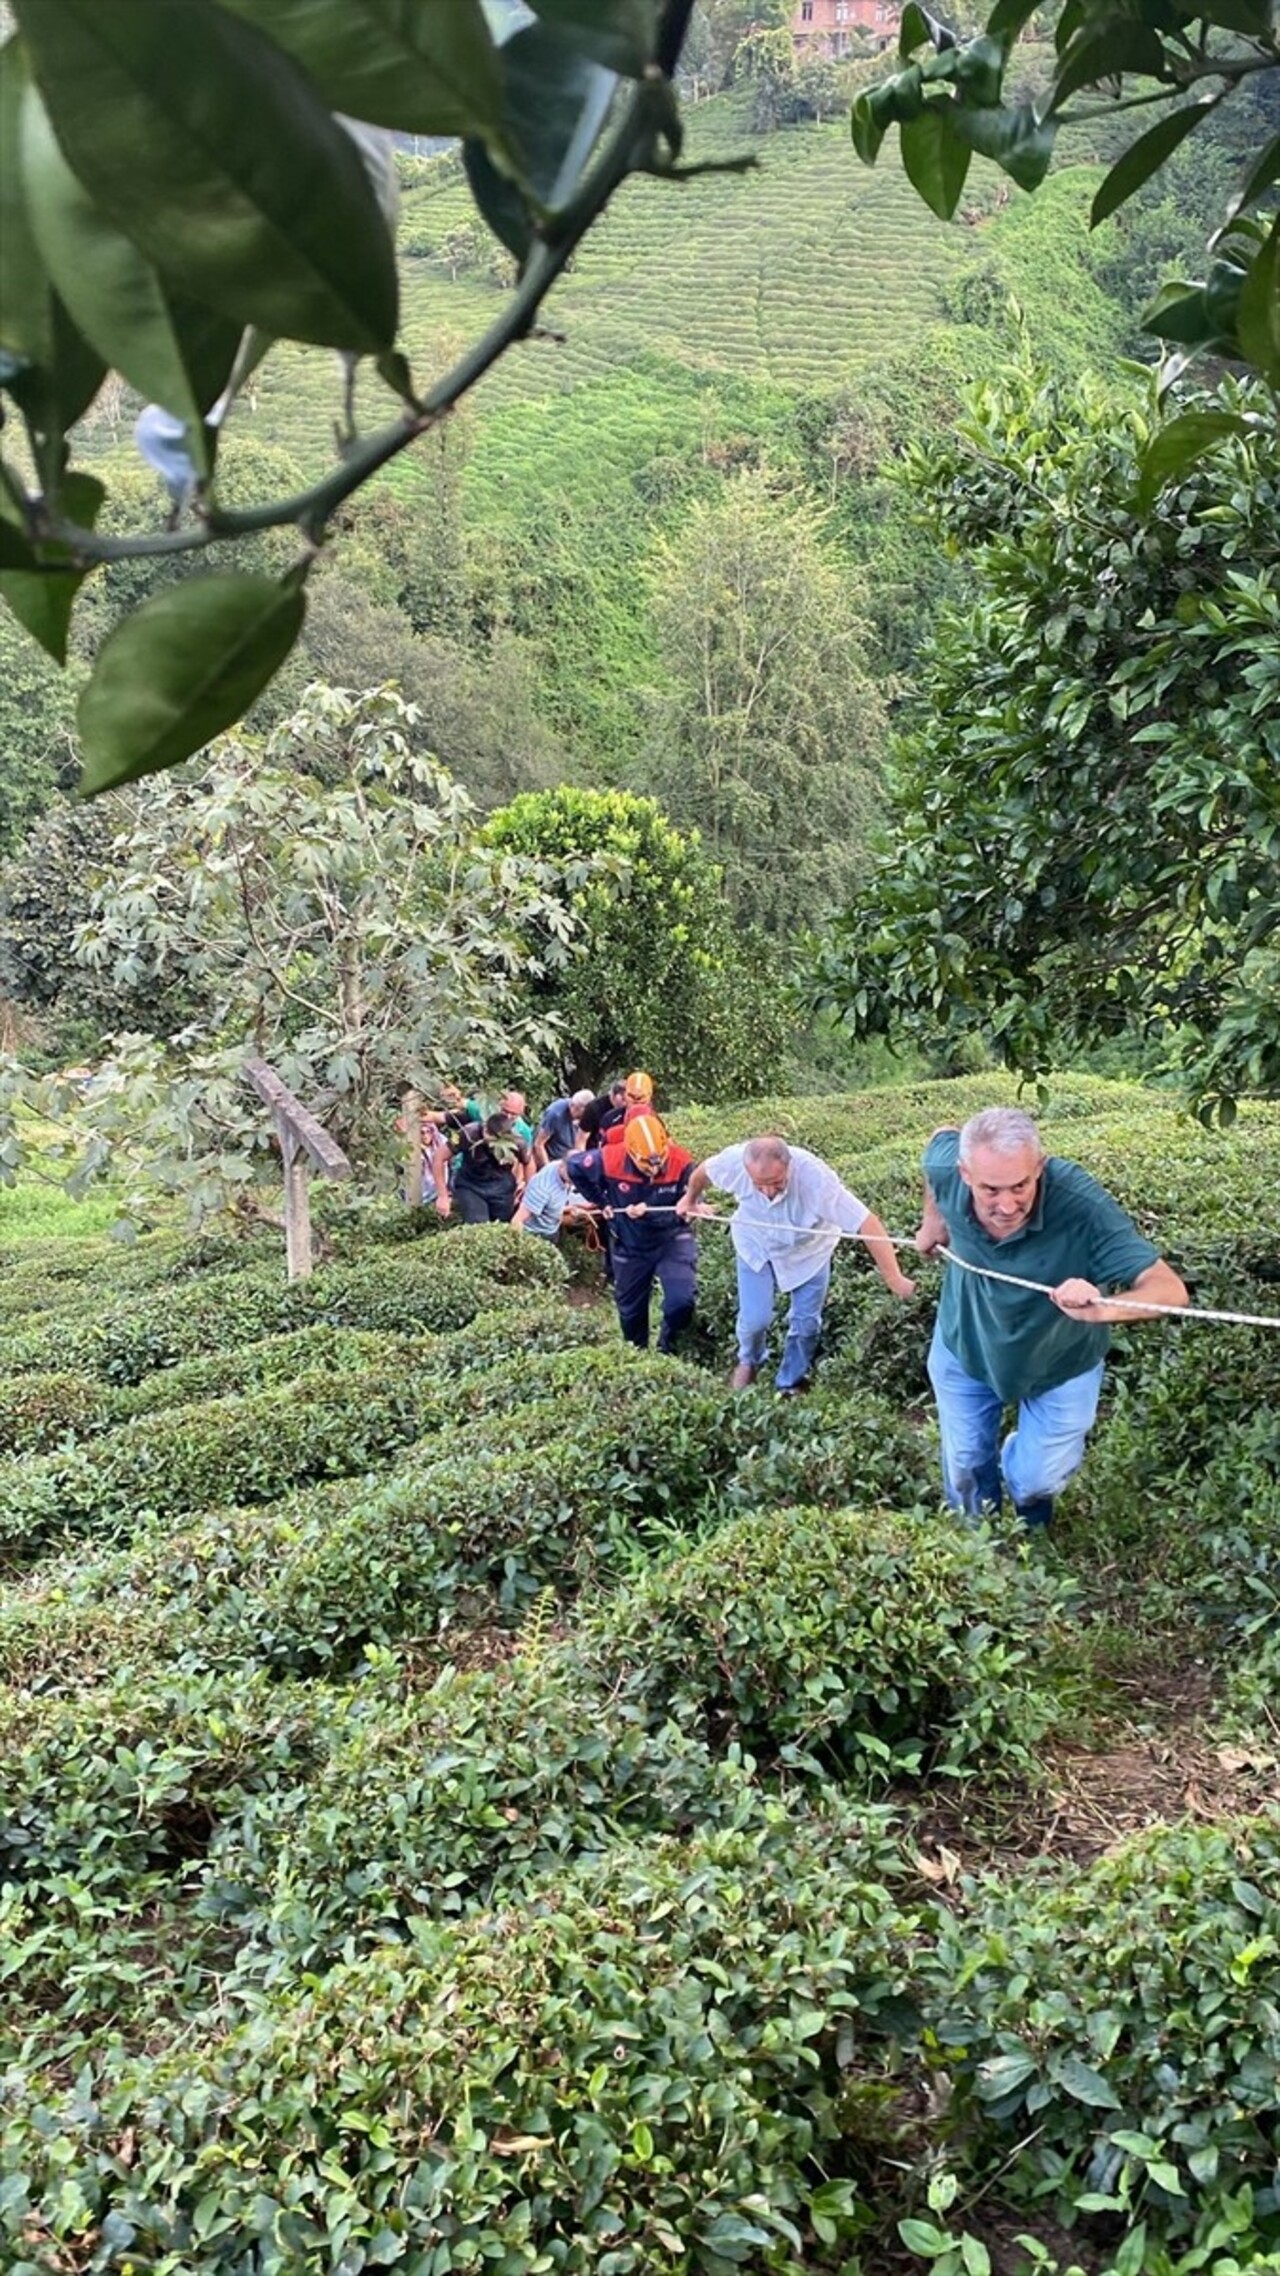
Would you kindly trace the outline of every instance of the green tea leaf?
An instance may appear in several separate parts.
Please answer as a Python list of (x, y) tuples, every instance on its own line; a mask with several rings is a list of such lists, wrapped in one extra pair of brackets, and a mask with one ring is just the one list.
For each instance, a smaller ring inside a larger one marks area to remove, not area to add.
[(20, 41), (12, 37), (0, 50), (0, 346), (14, 355), (35, 362), (47, 362), (51, 353), (51, 325), (48, 279), (32, 232), (20, 162), (20, 112), (31, 80), (25, 51)]
[(1091, 226), (1097, 226), (1138, 190), (1214, 107), (1213, 102), (1200, 102), (1171, 113), (1135, 141), (1110, 170), (1095, 195), (1091, 209)]
[(358, 152), (290, 58), (265, 37), (209, 0), (135, 0), (125, 8), (103, 8), (94, 0), (19, 0), (20, 21), (58, 142), (90, 196), (156, 266), (181, 278), (184, 291), (242, 325), (360, 352), (381, 352), (392, 344), (398, 313), (392, 240)]
[(1280, 218), (1273, 220), (1267, 241), (1256, 256), (1240, 291), (1236, 327), (1242, 354), (1272, 386), (1280, 386)]
[(900, 135), (903, 164), (907, 175), (923, 199), (941, 219), (950, 219), (958, 203), (972, 154), (968, 146), (951, 132), (950, 115), (952, 104), (930, 102), (915, 119), (901, 126)]
[(103, 646), (77, 709), (85, 762), (81, 788), (85, 796), (172, 767), (239, 719), (291, 651), (305, 616), (305, 595), (296, 579), (278, 583), (261, 575), (195, 576), (156, 595), (116, 628)]
[(1234, 413), (1194, 409), (1179, 415), (1160, 428), (1142, 453), (1140, 478), (1137, 496), (1141, 510), (1148, 511), (1165, 484), (1175, 479), (1195, 463), (1219, 440), (1227, 435), (1245, 433), (1246, 422)]
[(1050, 164), (1058, 125), (1052, 117), (1042, 119), (1030, 103), (1010, 108), (974, 108), (958, 103), (950, 114), (953, 132), (979, 155), (992, 159), (1021, 187), (1032, 191), (1044, 180)]

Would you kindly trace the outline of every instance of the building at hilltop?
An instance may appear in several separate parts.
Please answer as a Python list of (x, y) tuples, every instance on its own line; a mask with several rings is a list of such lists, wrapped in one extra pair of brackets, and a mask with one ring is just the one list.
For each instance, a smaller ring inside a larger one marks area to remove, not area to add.
[(795, 0), (789, 27), (800, 59), (841, 58), (857, 49), (864, 51), (868, 37), (874, 45), (887, 46), (898, 37), (900, 11), (894, 0)]

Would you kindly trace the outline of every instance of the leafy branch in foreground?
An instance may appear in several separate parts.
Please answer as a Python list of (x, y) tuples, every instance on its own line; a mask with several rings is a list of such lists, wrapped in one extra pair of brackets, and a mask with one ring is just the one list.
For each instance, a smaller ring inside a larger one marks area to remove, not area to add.
[[(87, 788), (100, 789), (174, 764), (238, 718), (279, 668), (302, 628), (307, 570), (339, 507), (379, 469), (431, 428), (532, 325), (557, 275), (622, 183), (635, 172), (678, 176), (682, 131), (671, 83), (693, 0), (531, 0), (533, 19), (500, 46), (475, 0), (180, 0), (137, 0), (109, 10), (94, 0), (13, 0), (18, 29), (0, 52), (0, 387), (22, 422), (31, 471), (15, 453), (0, 459), (0, 593), (33, 636), (61, 662), (76, 591), (96, 564), (138, 556), (188, 555), (269, 527), (297, 526), (303, 551), (281, 582), (220, 571), (151, 598), (107, 641), (79, 709)], [(462, 137), (466, 172), (481, 218), (519, 262), (518, 281), (499, 317), (443, 377), (421, 392), (397, 346), (393, 131)], [(349, 387), (356, 360), (368, 356), (401, 409), (386, 425), (363, 437), (344, 421), (339, 465), (307, 491), (231, 511), (217, 500), (217, 441), (238, 390), (279, 337), (338, 350)], [(174, 499), (168, 527), (118, 536), (97, 534), (103, 485), (70, 465), (70, 437), (111, 367), (152, 400), (148, 444)]]
[[(889, 126), (898, 126), (903, 164), (920, 197), (944, 220), (955, 213), (973, 154), (993, 160), (1023, 189), (1036, 189), (1049, 169), (1058, 129), (1113, 113), (1171, 105), (1113, 164), (1092, 202), (1095, 226), (1128, 201), (1225, 100), (1260, 73), (1280, 71), (1280, 40), (1273, 0), (1063, 0), (1056, 15), (1056, 72), (1044, 103), (1006, 99), (1006, 82), (1017, 39), (1035, 12), (1034, 0), (997, 0), (981, 35), (966, 41), (913, 0), (901, 18), (899, 57), (905, 68), (855, 98), (850, 119), (858, 157), (873, 165)], [(1246, 152), (1234, 197), (1210, 245), (1213, 263), (1203, 283), (1169, 283), (1145, 313), (1144, 328), (1175, 349), (1241, 359), (1274, 385), (1280, 385), (1280, 214), (1275, 207), (1280, 178), (1280, 132)], [(1100, 101), (1072, 109), (1072, 99), (1090, 91)]]

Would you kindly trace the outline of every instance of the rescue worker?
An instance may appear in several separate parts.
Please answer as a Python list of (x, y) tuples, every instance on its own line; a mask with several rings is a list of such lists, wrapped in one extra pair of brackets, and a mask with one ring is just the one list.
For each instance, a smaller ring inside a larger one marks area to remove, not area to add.
[(650, 1332), (650, 1295), (656, 1277), (664, 1294), (658, 1351), (671, 1352), (677, 1337), (693, 1318), (696, 1295), (697, 1252), (693, 1230), (674, 1213), (694, 1166), (693, 1157), (672, 1142), (659, 1117), (641, 1113), (613, 1132), (603, 1147), (571, 1154), (566, 1165), (570, 1182), (585, 1199), (604, 1212), (610, 1231), (615, 1299), (623, 1338), (638, 1348), (648, 1348)]

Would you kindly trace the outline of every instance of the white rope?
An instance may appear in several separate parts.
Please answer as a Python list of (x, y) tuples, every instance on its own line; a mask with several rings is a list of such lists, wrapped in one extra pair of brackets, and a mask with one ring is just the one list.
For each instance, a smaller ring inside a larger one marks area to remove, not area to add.
[[(1127, 1311), (1178, 1319), (1280, 1329), (1280, 1316), (1258, 1315), (1233, 1311), (1152, 1303), (1122, 1294), (1100, 1300), (1124, 1306)], [(812, 1232), (834, 1233), (838, 1240), (856, 1240), (873, 1247), (886, 1246), (918, 1253), (915, 1237), (853, 1233), (831, 1226), (799, 1227), (765, 1226), (771, 1237), (807, 1238)], [(1001, 1272), (965, 1260), (941, 1244), (934, 1254), (965, 1272), (1053, 1297), (1052, 1286)], [(705, 1207), (699, 1207), (685, 1220), (730, 1227), (734, 1219)], [(675, 1205), (643, 1205), (646, 1215), (678, 1214)], [(615, 1213), (598, 1211), (591, 1205), (593, 1214), (611, 1215)]]
[[(1184, 1320), (1190, 1319), (1250, 1326), (1280, 1328), (1280, 1317), (1250, 1314), (1231, 1311), (1150, 1303), (1122, 1293), (1112, 1298), (1103, 1298), (1102, 1302), (1113, 1302), (1135, 1312)], [(1049, 1286), (971, 1263), (941, 1245), (936, 1253), (948, 1263), (985, 1278), (1050, 1296), (1054, 1293)]]

